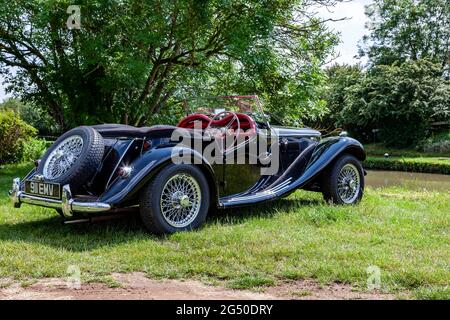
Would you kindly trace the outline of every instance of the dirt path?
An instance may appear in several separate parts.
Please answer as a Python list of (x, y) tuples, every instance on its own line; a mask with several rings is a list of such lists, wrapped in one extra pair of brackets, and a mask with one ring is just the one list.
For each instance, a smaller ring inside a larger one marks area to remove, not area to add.
[(65, 279), (53, 278), (43, 279), (23, 288), (19, 283), (0, 279), (0, 299), (28, 299), (32, 300), (49, 299), (65, 299), (114, 300), (119, 299), (146, 300), (159, 299), (157, 300), (181, 299), (208, 300), (221, 299), (225, 300), (232, 299), (246, 300), (261, 299), (393, 299), (395, 296), (373, 292), (368, 293), (353, 291), (349, 286), (338, 284), (323, 287), (311, 280), (297, 281), (272, 287), (265, 288), (263, 293), (245, 290), (234, 290), (218, 286), (209, 286), (197, 281), (163, 280), (155, 280), (147, 278), (144, 273), (135, 272), (126, 274), (112, 274), (113, 278), (122, 285), (117, 288), (111, 288), (103, 284), (82, 284), (79, 289), (72, 289), (67, 286)]

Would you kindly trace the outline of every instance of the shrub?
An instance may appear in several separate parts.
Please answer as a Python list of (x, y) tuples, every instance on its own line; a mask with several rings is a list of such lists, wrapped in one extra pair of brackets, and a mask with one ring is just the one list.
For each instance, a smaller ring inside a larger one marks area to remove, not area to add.
[(51, 116), (36, 105), (22, 102), (21, 100), (15, 99), (9, 99), (4, 102), (0, 104), (0, 112), (8, 111), (12, 111), (20, 116), (23, 121), (32, 126), (38, 130), (40, 135), (55, 135), (59, 132), (55, 122)]
[(24, 147), (23, 146), (24, 142), (30, 141), (36, 134), (37, 130), (24, 122), (21, 118), (11, 111), (0, 112), (0, 164), (21, 161), (23, 158)]
[(44, 153), (49, 146), (49, 144), (46, 140), (42, 139), (32, 138), (30, 139), (22, 142), (22, 155), (21, 159), (23, 162), (28, 161), (32, 161), (41, 158)]

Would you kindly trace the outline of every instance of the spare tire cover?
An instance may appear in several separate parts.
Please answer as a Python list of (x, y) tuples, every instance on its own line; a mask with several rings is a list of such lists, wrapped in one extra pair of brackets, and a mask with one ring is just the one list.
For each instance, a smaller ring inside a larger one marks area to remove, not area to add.
[(73, 191), (78, 190), (92, 177), (101, 164), (104, 152), (104, 142), (102, 137), (93, 127), (82, 126), (73, 129), (60, 136), (50, 148), (45, 153), (41, 160), (37, 169), (37, 174), (43, 175), (45, 181), (57, 183), (62, 185), (69, 184)]

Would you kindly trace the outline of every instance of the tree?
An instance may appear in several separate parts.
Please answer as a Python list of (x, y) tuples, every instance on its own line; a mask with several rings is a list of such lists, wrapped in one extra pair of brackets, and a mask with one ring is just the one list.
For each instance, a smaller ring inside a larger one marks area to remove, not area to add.
[(344, 106), (339, 115), (337, 125), (342, 126), (359, 137), (367, 138), (371, 137), (371, 129), (380, 129), (380, 135), (383, 142), (390, 146), (405, 147), (415, 145), (418, 141), (427, 137), (430, 123), (437, 120), (449, 121), (450, 117), (450, 81), (443, 78), (440, 64), (435, 64), (426, 60), (418, 60), (416, 61), (408, 61), (401, 64), (395, 63), (389, 66), (383, 65), (372, 67), (360, 81), (347, 89)]
[[(315, 120), (322, 116), (326, 110), (323, 100), (320, 96), (320, 88), (325, 81), (325, 75), (320, 66), (324, 58), (318, 58), (317, 53), (312, 52), (312, 45), (305, 43), (306, 39), (302, 37), (293, 37), (289, 40), (295, 49), (290, 51), (293, 55), (277, 54), (274, 44), (268, 41), (257, 48), (253, 48), (245, 53), (239, 60), (233, 57), (227, 57), (223, 59), (214, 60), (202, 67), (191, 71), (183, 83), (186, 83), (186, 91), (180, 92), (179, 97), (200, 95), (206, 96), (239, 93), (257, 93), (264, 101), (264, 108), (279, 119), (283, 119), (284, 124), (299, 125), (308, 120)], [(327, 49), (326, 53), (320, 49), (322, 56), (328, 54), (337, 40), (335, 36), (326, 32), (322, 24), (318, 24), (309, 31), (309, 37), (319, 39), (322, 34), (323, 47)]]
[[(289, 94), (295, 96), (301, 81), (312, 84), (320, 80), (317, 69), (336, 41), (335, 37), (323, 27), (323, 22), (307, 15), (308, 5), (334, 2), (331, 0), (311, 0), (304, 2), (297, 0), (213, 0), (99, 1), (80, 1), (81, 30), (66, 28), (68, 0), (27, 1), (23, 0), (0, 0), (0, 67), (0, 71), (6, 78), (10, 89), (27, 101), (32, 101), (49, 112), (62, 129), (81, 124), (118, 121), (138, 125), (148, 122), (163, 108), (167, 108), (183, 95), (190, 84), (206, 79), (211, 83), (217, 82), (220, 75), (212, 76), (213, 71), (225, 71), (244, 79), (237, 88), (257, 91), (252, 93), (270, 93), (271, 76), (279, 74), (282, 79), (281, 85), (289, 102)], [(300, 78), (301, 70), (310, 70), (314, 80)], [(288, 78), (295, 73), (298, 77), (295, 86)], [(235, 69), (222, 69), (227, 60)], [(288, 71), (288, 61), (296, 61), (289, 66), (292, 70)], [(314, 101), (308, 94), (304, 100)], [(295, 111), (295, 106), (291, 101), (289, 107)], [(226, 91), (233, 91), (233, 82)], [(272, 92), (278, 88), (272, 85)]]
[(450, 54), (450, 0), (374, 0), (372, 4), (366, 7), (366, 13), (371, 21), (366, 25), (371, 34), (364, 37), (360, 51), (361, 55), (367, 55), (372, 65), (390, 64), (396, 61), (402, 62), (409, 60), (427, 59), (441, 65), (442, 70), (449, 72)]
[(354, 85), (358, 84), (362, 79), (364, 74), (361, 66), (359, 65), (335, 64), (325, 69), (326, 77), (327, 77), (326, 84), (323, 86), (322, 91), (323, 100), (326, 102), (327, 112), (324, 116), (320, 118), (320, 121), (316, 121), (310, 124), (313, 127), (320, 129), (321, 131), (330, 132), (334, 130), (339, 123), (344, 123), (341, 119), (343, 109), (347, 102), (348, 90)]

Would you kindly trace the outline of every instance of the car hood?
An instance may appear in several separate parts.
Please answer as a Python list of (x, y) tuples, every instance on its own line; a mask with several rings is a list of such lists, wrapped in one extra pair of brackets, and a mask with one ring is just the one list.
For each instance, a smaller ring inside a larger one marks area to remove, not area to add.
[(278, 136), (283, 137), (320, 137), (321, 133), (319, 131), (309, 128), (300, 128), (290, 127), (276, 126), (272, 126), (272, 129), (276, 132)]

